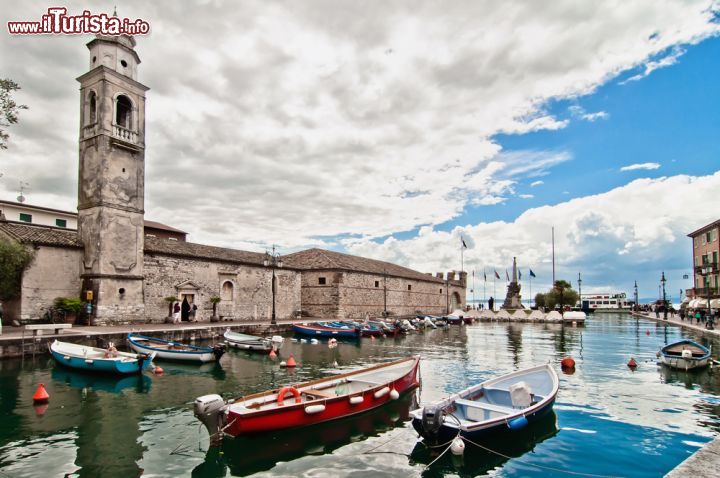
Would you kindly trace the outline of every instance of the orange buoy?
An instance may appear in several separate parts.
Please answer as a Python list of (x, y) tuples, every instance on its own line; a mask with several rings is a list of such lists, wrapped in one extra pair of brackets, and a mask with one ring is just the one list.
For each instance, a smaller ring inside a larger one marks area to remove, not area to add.
[(42, 403), (37, 403), (37, 401), (34, 405), (36, 416), (43, 416), (47, 410), (49, 406), (50, 405), (46, 402)]
[(277, 358), (277, 355), (274, 349), (271, 349), (270, 354), (269, 352), (269, 356), (272, 360), (273, 359)]
[(564, 368), (574, 368), (575, 366), (575, 362), (573, 358), (568, 356), (568, 357), (563, 358), (561, 362), (561, 366)]
[(35, 393), (32, 397), (33, 402), (36, 403), (43, 403), (48, 402), (50, 397), (45, 388), (43, 383), (41, 383), (38, 387)]
[(626, 365), (631, 369), (635, 369), (638, 365), (634, 358), (632, 356)]
[(153, 373), (154, 373), (157, 375), (161, 375), (165, 372), (164, 371), (161, 367), (157, 366), (153, 369)]
[(287, 360), (286, 367), (296, 367), (296, 362), (292, 354)]

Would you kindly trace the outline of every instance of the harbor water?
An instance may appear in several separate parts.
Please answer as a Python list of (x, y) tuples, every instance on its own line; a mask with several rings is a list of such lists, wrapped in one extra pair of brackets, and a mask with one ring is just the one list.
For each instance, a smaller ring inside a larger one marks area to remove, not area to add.
[[(712, 346), (716, 360), (720, 344), (670, 326), (618, 314), (597, 314), (578, 327), (547, 324), (480, 323), (434, 330), (405, 337), (342, 342), (335, 349), (321, 344), (291, 342), (289, 334), (281, 351), (281, 360), (292, 353), (299, 365), (297, 369), (285, 369), (268, 357), (230, 349), (219, 363), (199, 366), (161, 363), (165, 374), (114, 378), (78, 373), (55, 364), (49, 355), (0, 362), (0, 477), (210, 477), (241, 476), (386, 477), (501, 476), (505, 477), (594, 476), (661, 477), (720, 432), (720, 370), (709, 369), (690, 373), (669, 370), (656, 364), (656, 352), (665, 344), (687, 337)], [(209, 448), (207, 432), (192, 415), (192, 403), (197, 396), (216, 392), (227, 398), (263, 391), (410, 355), (421, 355), (422, 389), (379, 410), (328, 424), (252, 438), (226, 439), (220, 448)], [(428, 403), (473, 384), (511, 371), (548, 362), (554, 364), (562, 383), (553, 413), (518, 432), (507, 433), (477, 445), (468, 444), (464, 456), (440, 455), (420, 442), (408, 421), (408, 411), (418, 403)], [(40, 382), (45, 384), (51, 398), (47, 406), (34, 407), (31, 398)], [(577, 363), (573, 374), (560, 371), (560, 360), (569, 354)], [(633, 371), (625, 365), (632, 356), (640, 365)]]

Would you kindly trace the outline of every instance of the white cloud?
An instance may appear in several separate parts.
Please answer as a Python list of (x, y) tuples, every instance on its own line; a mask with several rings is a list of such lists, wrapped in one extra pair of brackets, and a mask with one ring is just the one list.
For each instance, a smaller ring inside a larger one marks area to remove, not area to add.
[(555, 227), (555, 246), (557, 277), (575, 281), (578, 271), (582, 272), (584, 289), (612, 288), (629, 292), (635, 279), (644, 291), (656, 290), (660, 273), (664, 270), (669, 281), (667, 287), (676, 298), (678, 289), (690, 286), (681, 276), (693, 267), (689, 255), (692, 245), (686, 234), (717, 219), (716, 211), (692, 207), (720, 188), (720, 171), (710, 176), (695, 177), (682, 175), (657, 179), (639, 179), (602, 194), (572, 199), (560, 204), (529, 209), (513, 222), (498, 221), (457, 227), (450, 231), (443, 231), (425, 226), (415, 237), (401, 241), (394, 238), (378, 243), (364, 239), (349, 241), (346, 246), (352, 253), (400, 263), (422, 271), (430, 272), (459, 269), (458, 238), (461, 234), (471, 246), (464, 253), (465, 270), (501, 270), (511, 265), (514, 256), (522, 268), (531, 267), (538, 277), (534, 282), (533, 290), (537, 291), (551, 284), (551, 227)]
[(518, 197), (524, 199), (529, 199), (534, 198), (534, 195), (530, 194), (519, 194)]
[(647, 170), (655, 170), (660, 168), (660, 164), (653, 162), (649, 162), (645, 163), (638, 163), (626, 166), (620, 168), (620, 171)]
[[(364, 2), (360, 3), (311, 0), (300, 2), (146, 2), (124, 1), (119, 15), (150, 21), (151, 35), (138, 37), (139, 81), (149, 86), (147, 107), (146, 216), (189, 231), (194, 241), (223, 245), (277, 243), (286, 248), (322, 243), (325, 238), (342, 234), (378, 237), (428, 224), (437, 225), (459, 216), (469, 204), (496, 204), (515, 194), (514, 186), (520, 179), (541, 175), (571, 156), (565, 152), (502, 152), (493, 135), (563, 128), (568, 122), (548, 113), (548, 101), (582, 97), (630, 68), (645, 67), (645, 75), (671, 60), (656, 58), (678, 45), (693, 44), (719, 32), (709, 1), (646, 0), (618, 3), (593, 2), (578, 8), (576, 1), (498, 3), (460, 2)], [(75, 78), (87, 71), (87, 36), (1, 36), (0, 41), (0, 71), (23, 86), (17, 100), (30, 106), (12, 129), (11, 149), (2, 153), (4, 177), (0, 183), (0, 197), (12, 197), (19, 178), (31, 183), (30, 203), (72, 209), (76, 208), (78, 93)], [(46, 1), (21, 1), (2, 11), (2, 20), (36, 20), (47, 8)], [(64, 3), (71, 13), (108, 9), (107, 2), (70, 0)]]
[(544, 184), (544, 181), (540, 180), (538, 180), (531, 183), (530, 186), (533, 187), (539, 186)]
[(606, 112), (602, 111), (589, 113), (584, 110), (585, 109), (578, 105), (571, 105), (568, 109), (572, 116), (578, 118), (588, 121), (593, 122), (598, 119), (608, 119), (610, 115)]
[(676, 64), (678, 60), (686, 51), (685, 49), (679, 46), (674, 46), (668, 53), (663, 56), (661, 55), (657, 60), (649, 61), (645, 63), (643, 72), (630, 77), (622, 82), (622, 84), (634, 81), (637, 81), (647, 76), (654, 71), (660, 68), (667, 67)]

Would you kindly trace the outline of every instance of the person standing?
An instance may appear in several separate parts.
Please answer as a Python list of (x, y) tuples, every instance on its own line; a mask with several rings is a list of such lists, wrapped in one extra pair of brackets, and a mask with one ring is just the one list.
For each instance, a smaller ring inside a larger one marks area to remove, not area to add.
[(190, 310), (190, 319), (192, 322), (196, 322), (197, 321), (196, 317), (197, 311), (197, 305), (194, 303), (193, 303)]
[(491, 296), (488, 301), (488, 309), (492, 311), (494, 311), (494, 298)]
[(179, 303), (177, 302), (176, 301), (173, 310), (173, 323), (180, 323), (180, 318), (181, 308)]

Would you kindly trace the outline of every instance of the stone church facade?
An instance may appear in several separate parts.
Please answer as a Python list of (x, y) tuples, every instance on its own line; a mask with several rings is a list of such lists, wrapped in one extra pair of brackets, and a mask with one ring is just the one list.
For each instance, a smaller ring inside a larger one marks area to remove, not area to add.
[(79, 297), (91, 305), (91, 324), (161, 322), (168, 316), (168, 296), (198, 305), (197, 320), (209, 320), (212, 313), (211, 297), (218, 297), (217, 314), (227, 319), (270, 321), (273, 305), (278, 319), (308, 316), (326, 319), (349, 319), (383, 315), (440, 314), (465, 306), (466, 274), (426, 274), (385, 262), (315, 248), (283, 256), (283, 267), (271, 269), (265, 265), (267, 254), (215, 247), (148, 233), (148, 221), (144, 221), (145, 95), (149, 89), (137, 81), (138, 58), (133, 37), (97, 37), (88, 43), (91, 70), (79, 77), (81, 101), (77, 230), (25, 223), (0, 218), (0, 236), (35, 249), (35, 261), (24, 273), (19, 297), (4, 304), (5, 319), (35, 320), (41, 318), (56, 297)]

